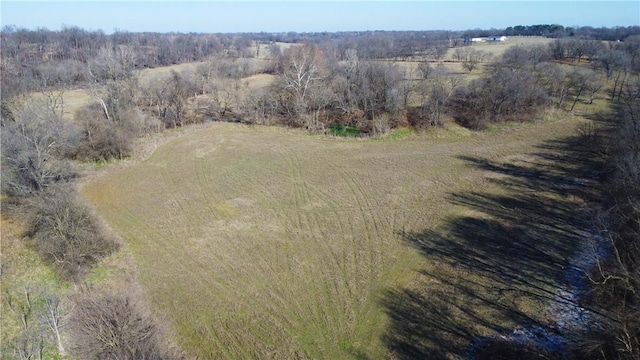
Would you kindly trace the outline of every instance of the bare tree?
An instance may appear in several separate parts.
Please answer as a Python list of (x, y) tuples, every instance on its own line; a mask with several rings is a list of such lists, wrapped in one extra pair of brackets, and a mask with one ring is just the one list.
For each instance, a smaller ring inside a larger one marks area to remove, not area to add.
[(136, 58), (134, 53), (130, 47), (126, 46), (118, 46), (115, 50), (110, 47), (105, 47), (101, 48), (96, 58), (88, 64), (89, 69), (89, 73), (92, 79), (91, 94), (102, 106), (106, 120), (117, 122), (121, 121), (122, 114), (131, 108), (135, 103), (135, 97), (138, 84), (138, 79), (134, 72)]
[(336, 97), (333, 91), (327, 86), (313, 87), (309, 95), (308, 108), (308, 113), (305, 119), (305, 127), (310, 130), (315, 131), (324, 131), (324, 125), (320, 121), (320, 117), (323, 110), (336, 100)]
[(529, 119), (536, 115), (548, 102), (548, 95), (538, 83), (532, 73), (527, 70), (517, 70), (506, 68), (499, 68), (494, 72), (490, 73), (479, 79), (473, 80), (465, 87), (458, 88), (453, 103), (453, 110), (454, 116), (461, 124), (474, 128), (482, 128), (491, 123), (510, 121), (521, 121)]
[(64, 356), (65, 350), (63, 345), (62, 336), (62, 330), (63, 326), (60, 299), (56, 294), (51, 293), (47, 293), (44, 298), (45, 306), (45, 320), (48, 327), (54, 335), (57, 345), (59, 354)]
[(539, 44), (541, 45), (532, 45), (527, 47), (528, 55), (530, 61), (533, 65), (534, 70), (538, 64), (540, 64), (550, 60), (551, 56), (550, 48), (546, 45)]
[(359, 86), (359, 96), (362, 106), (361, 108), (370, 120), (385, 112), (392, 113), (396, 113), (403, 107), (403, 97), (400, 90), (401, 82), (405, 80), (403, 75), (395, 64), (386, 63), (382, 63), (370, 61), (362, 65), (362, 73), (361, 83)]
[(118, 45), (115, 49), (109, 46), (105, 46), (100, 49), (97, 55), (89, 64), (89, 70), (91, 75), (99, 81), (110, 80), (114, 80), (114, 81), (127, 79), (133, 76), (133, 70), (135, 69), (136, 55), (131, 47), (123, 45)]
[(418, 73), (419, 73), (421, 78), (423, 79), (427, 79), (432, 73), (433, 72), (433, 68), (431, 66), (428, 62), (420, 62), (417, 67)]
[(206, 108), (206, 114), (217, 120), (235, 120), (235, 114), (239, 112), (239, 109), (242, 99), (241, 95), (243, 88), (240, 80), (230, 79), (219, 79), (210, 81), (206, 87), (207, 92), (206, 97), (208, 101)]
[(429, 58), (431, 58), (439, 63), (440, 63), (446, 54), (449, 48), (448, 44), (444, 42), (440, 42), (434, 44), (425, 50), (425, 56)]
[(570, 109), (571, 112), (583, 94), (588, 94), (590, 97), (590, 104), (592, 103), (595, 95), (604, 85), (604, 81), (596, 72), (586, 69), (577, 68), (568, 74), (569, 80), (569, 88), (573, 90), (575, 98)]
[(557, 64), (553, 63), (541, 63), (536, 69), (536, 74), (539, 84), (544, 87), (551, 97), (556, 100), (556, 107), (561, 108), (568, 94), (570, 83), (565, 70)]
[(268, 46), (270, 57), (270, 58), (274, 59), (279, 57), (283, 54), (282, 53), (280, 46), (277, 43), (273, 42)]
[(613, 101), (617, 99), (620, 100), (620, 94), (628, 79), (633, 66), (634, 54), (634, 50), (627, 51), (616, 48), (611, 49), (604, 49), (599, 52), (596, 57), (595, 66), (605, 71), (607, 79), (613, 79), (613, 86), (611, 92), (611, 100)]
[(528, 66), (530, 61), (528, 49), (523, 46), (518, 45), (507, 48), (500, 59), (498, 66), (507, 67), (514, 69), (520, 69)]
[(589, 104), (593, 104), (594, 98), (596, 94), (604, 87), (605, 83), (605, 79), (600, 74), (593, 72), (589, 77), (586, 85), (586, 89), (589, 96)]
[(75, 121), (81, 127), (74, 139), (74, 144), (68, 152), (68, 156), (83, 161), (107, 161), (113, 159), (122, 159), (130, 155), (133, 150), (133, 142), (139, 130), (134, 126), (138, 121), (139, 113), (134, 108), (122, 114), (120, 122), (116, 122), (105, 118), (100, 105), (95, 102), (79, 109), (75, 115)]
[(174, 127), (177, 125), (182, 126), (189, 121), (186, 119), (187, 115), (187, 100), (190, 94), (193, 94), (192, 86), (185, 77), (173, 70), (169, 79), (166, 85), (169, 91), (167, 100), (171, 111), (171, 117)]
[(343, 112), (343, 116), (350, 119), (349, 121), (355, 120), (354, 115), (359, 114), (355, 118), (360, 118), (362, 130), (366, 132), (372, 129), (370, 121), (386, 113), (392, 118), (406, 105), (409, 93), (412, 87), (411, 80), (407, 80), (407, 75), (403, 72), (393, 63), (377, 61), (363, 61), (358, 58), (356, 50), (347, 51), (348, 59), (337, 68), (337, 74), (333, 76), (332, 88), (336, 96), (334, 102)]
[(465, 49), (463, 48), (456, 48), (454, 51), (453, 58), (455, 61), (462, 62), (465, 56), (464, 57)]
[(375, 117), (372, 121), (372, 125), (373, 131), (375, 136), (380, 136), (384, 135), (390, 131), (391, 129), (391, 120), (390, 120), (388, 115), (386, 114), (382, 114), (382, 115)]
[[(0, 357), (5, 358), (5, 354), (16, 359), (32, 360), (45, 358), (53, 353), (52, 348), (54, 340), (58, 342), (58, 354), (63, 355), (64, 351), (61, 338), (62, 315), (57, 297), (47, 287), (28, 285), (22, 286), (17, 292), (4, 288), (2, 299), (4, 308), (9, 310), (5, 315), (18, 317), (22, 328), (5, 343), (0, 344)], [(53, 316), (57, 319), (55, 323), (49, 323)], [(58, 336), (54, 330), (49, 325), (55, 325)], [(55, 298), (56, 302), (49, 302)]]
[(566, 39), (565, 42), (566, 55), (570, 58), (579, 63), (583, 56), (586, 55), (587, 47), (589, 40), (578, 38), (572, 38), (570, 39)]
[(112, 239), (107, 237), (89, 208), (82, 201), (70, 186), (55, 186), (40, 194), (32, 202), (30, 214), (28, 235), (33, 239), (35, 247), (42, 256), (67, 280), (77, 282), (82, 279), (87, 269), (100, 259), (112, 253), (117, 247), (117, 243)]
[(3, 179), (2, 184), (3, 190), (13, 195), (28, 196), (42, 190), (56, 182), (68, 180), (75, 175), (71, 164), (62, 159), (62, 152), (66, 144), (63, 135), (62, 104), (57, 96), (50, 97), (45, 94), (27, 98), (24, 104), (13, 111), (14, 122), (5, 122), (2, 131), (2, 155)]
[(278, 114), (279, 105), (272, 95), (269, 89), (247, 89), (248, 93), (244, 96), (242, 98), (240, 105), (241, 117), (242, 121), (251, 124), (260, 123), (264, 124), (275, 118)]
[[(192, 121), (188, 117), (188, 98), (198, 92), (197, 91), (195, 84), (191, 82), (184, 75), (172, 70), (169, 77), (165, 78), (160, 78), (151, 83), (143, 91), (146, 102), (143, 104), (150, 110), (164, 123), (166, 127), (171, 128), (182, 126)], [(203, 90), (208, 91), (207, 87), (203, 84)], [(211, 83), (210, 79), (207, 83)]]
[(610, 79), (614, 74), (617, 71), (627, 68), (631, 60), (629, 55), (625, 52), (620, 50), (614, 49), (605, 49), (597, 54), (597, 59), (595, 62), (596, 67), (601, 69), (605, 71), (607, 79)]
[(464, 57), (462, 60), (462, 64), (463, 68), (470, 72), (477, 68), (478, 65), (489, 58), (489, 54), (488, 54), (481, 50), (472, 49), (467, 47), (468, 48), (463, 48), (464, 53)]
[[(360, 69), (360, 62), (357, 51), (356, 49), (347, 49), (345, 52), (346, 60), (342, 68), (344, 83), (342, 87), (342, 97), (345, 103), (342, 109), (346, 112), (358, 107), (358, 100), (356, 95), (359, 89), (358, 86), (359, 86), (361, 74)], [(336, 85), (340, 85), (337, 82)]]
[(283, 61), (284, 67), (281, 76), (285, 89), (289, 90), (293, 96), (293, 106), (294, 116), (298, 116), (306, 113), (309, 109), (309, 99), (314, 90), (321, 86), (321, 82), (326, 75), (326, 60), (323, 53), (318, 47), (308, 46), (295, 46), (291, 47), (284, 52), (284, 57)]
[(552, 58), (556, 60), (560, 60), (566, 57), (567, 55), (567, 48), (566, 39), (557, 39), (550, 43), (549, 42), (549, 47)]
[(615, 359), (637, 359), (640, 355), (640, 247), (638, 241), (640, 237), (640, 168), (640, 107), (640, 79), (636, 79), (623, 88), (622, 106), (617, 106), (615, 112), (610, 115), (606, 141), (601, 143), (607, 155), (603, 161), (610, 165), (606, 180), (600, 185), (610, 207), (598, 214), (596, 223), (600, 231), (601, 247), (606, 248), (606, 253), (594, 249), (594, 257), (597, 261), (592, 270), (587, 274), (592, 286), (590, 290), (591, 297), (600, 310), (609, 316), (603, 318), (601, 324), (583, 342), (584, 357), (604, 357)]
[(449, 100), (452, 97), (461, 81), (462, 77), (448, 74), (444, 68), (436, 68), (425, 82), (423, 82), (419, 88), (421, 103), (420, 109), (421, 113), (420, 119), (426, 120), (426, 124), (423, 120), (415, 124), (416, 127), (431, 126), (443, 126), (443, 115), (447, 108)]
[(130, 290), (101, 293), (96, 291), (86, 291), (76, 296), (69, 320), (70, 344), (69, 349), (70, 353), (80, 359), (135, 359), (156, 360), (177, 358), (164, 349), (162, 345), (162, 331), (136, 292)]

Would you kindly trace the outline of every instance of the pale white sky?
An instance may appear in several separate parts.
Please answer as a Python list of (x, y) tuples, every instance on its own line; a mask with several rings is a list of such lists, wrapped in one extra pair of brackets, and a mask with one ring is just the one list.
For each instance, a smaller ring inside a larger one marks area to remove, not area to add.
[(2, 25), (15, 25), (32, 29), (43, 27), (57, 31), (64, 25), (81, 27), (88, 30), (103, 30), (109, 34), (115, 29), (131, 31), (178, 32), (271, 32), (295, 31), (299, 32), (381, 30), (455, 30), (501, 28), (518, 25), (559, 24), (566, 26), (582, 26), (605, 27), (640, 25), (640, 1), (427, 1), (194, 1), (7, 1), (1, 0)]

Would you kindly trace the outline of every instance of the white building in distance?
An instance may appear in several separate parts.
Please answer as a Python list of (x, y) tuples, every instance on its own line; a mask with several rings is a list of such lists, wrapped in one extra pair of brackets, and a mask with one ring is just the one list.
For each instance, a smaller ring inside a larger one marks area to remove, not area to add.
[(505, 36), (490, 36), (486, 38), (486, 41), (501, 42), (507, 41), (507, 37)]

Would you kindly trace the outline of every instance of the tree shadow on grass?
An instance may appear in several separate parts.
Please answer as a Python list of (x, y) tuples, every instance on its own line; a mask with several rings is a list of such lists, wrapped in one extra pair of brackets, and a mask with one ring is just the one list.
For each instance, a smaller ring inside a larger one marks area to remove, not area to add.
[(507, 334), (518, 327), (535, 326), (554, 333), (554, 317), (547, 312), (550, 301), (558, 301), (557, 290), (559, 285), (565, 285), (567, 265), (590, 226), (585, 210), (580, 208), (585, 198), (591, 200), (596, 196), (591, 186), (594, 167), (572, 146), (574, 138), (545, 142), (538, 147), (539, 152), (516, 159), (500, 162), (474, 157), (460, 157), (470, 166), (485, 173), (486, 190), (451, 194), (447, 200), (466, 209), (465, 215), (450, 219), (444, 226), (434, 230), (402, 234), (407, 243), (418, 249), (427, 260), (416, 281), (404, 289), (390, 289), (382, 300), (392, 321), (384, 339), (393, 357), (407, 359), (424, 358), (441, 359), (469, 357), (471, 345), (480, 337)]

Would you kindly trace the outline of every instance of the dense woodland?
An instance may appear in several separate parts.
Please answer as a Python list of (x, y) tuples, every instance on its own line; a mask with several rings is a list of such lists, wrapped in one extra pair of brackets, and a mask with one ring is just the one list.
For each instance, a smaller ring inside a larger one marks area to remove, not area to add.
[[(379, 136), (401, 126), (419, 130), (442, 126), (451, 121), (477, 131), (498, 123), (533, 121), (550, 108), (573, 112), (577, 105), (605, 98), (612, 108), (594, 125), (581, 129), (582, 142), (603, 166), (597, 170), (602, 180), (603, 210), (598, 216), (600, 229), (610, 238), (611, 256), (603, 260), (589, 277), (593, 285), (592, 304), (606, 312), (608, 320), (587, 334), (577, 334), (576, 358), (629, 359), (640, 357), (640, 118), (640, 27), (600, 28), (566, 28), (560, 25), (536, 25), (472, 31), (218, 34), (144, 33), (88, 31), (70, 26), (59, 31), (2, 28), (2, 172), (3, 210), (12, 209), (24, 217), (33, 246), (64, 280), (79, 284), (92, 264), (117, 250), (119, 242), (109, 236), (71, 187), (78, 163), (127, 158), (132, 154), (136, 138), (167, 129), (208, 121), (226, 121), (296, 127), (319, 133), (348, 128), (361, 136)], [(46, 306), (41, 319), (35, 319), (30, 307), (21, 307), (24, 317), (24, 332), (18, 342), (2, 345), (7, 358), (41, 358), (46, 343), (57, 343), (58, 351), (82, 358), (179, 358), (176, 352), (162, 346), (160, 327), (134, 298), (88, 290), (76, 296), (68, 330), (72, 340), (66, 350), (61, 341), (57, 297), (44, 295)], [(548, 45), (510, 47), (500, 58), (492, 58), (464, 41), (465, 37), (492, 35), (554, 37)], [(73, 122), (64, 120), (64, 90), (87, 89), (93, 101), (73, 114)], [(183, 63), (198, 63), (191, 71), (172, 71), (167, 77), (141, 81), (140, 70)], [(274, 77), (266, 88), (249, 88), (242, 80), (261, 73)], [(99, 339), (116, 330), (127, 346), (109, 347)], [(111, 330), (100, 318), (113, 318), (112, 325), (135, 318), (131, 326)], [(466, 73), (450, 72), (444, 62), (460, 63)], [(412, 70), (398, 65), (401, 60), (418, 63)], [(469, 73), (478, 74), (471, 80), (464, 75)]]

